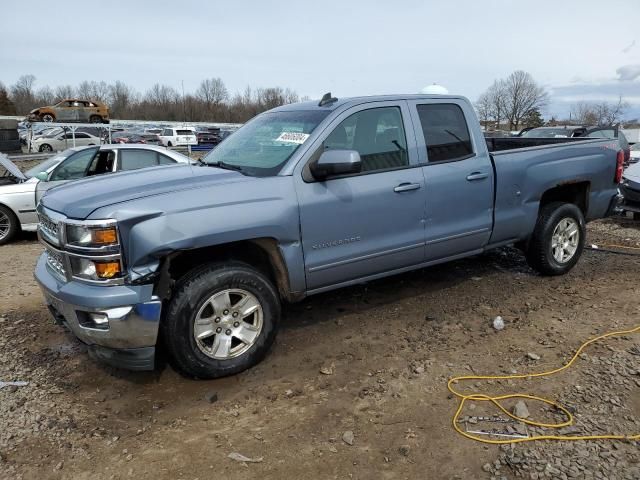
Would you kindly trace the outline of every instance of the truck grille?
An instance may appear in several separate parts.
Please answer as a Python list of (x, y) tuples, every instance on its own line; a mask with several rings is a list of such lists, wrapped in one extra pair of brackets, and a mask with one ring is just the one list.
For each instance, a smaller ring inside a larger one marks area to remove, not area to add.
[(48, 248), (46, 249), (47, 259), (47, 264), (54, 272), (58, 273), (61, 277), (66, 278), (66, 272), (62, 255)]
[(38, 214), (39, 218), (39, 227), (41, 231), (49, 241), (51, 241), (57, 244), (58, 242), (58, 224), (50, 219), (46, 214), (41, 212)]

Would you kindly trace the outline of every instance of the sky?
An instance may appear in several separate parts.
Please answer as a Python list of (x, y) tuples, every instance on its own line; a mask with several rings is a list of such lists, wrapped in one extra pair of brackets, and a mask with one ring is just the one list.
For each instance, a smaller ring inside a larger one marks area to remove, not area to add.
[(434, 82), (473, 100), (495, 80), (519, 69), (527, 71), (550, 92), (551, 104), (543, 110), (545, 115), (566, 116), (575, 101), (616, 101), (621, 94), (631, 106), (627, 118), (640, 117), (640, 0), (538, 0), (526, 2), (518, 0), (414, 0), (376, 1), (350, 0), (278, 1), (274, 0), (120, 1), (66, 0), (62, 2), (34, 0), (2, 4), (3, 19), (0, 23), (0, 81), (9, 86), (22, 74), (35, 74), (38, 86), (76, 85), (84, 80), (122, 81), (143, 92), (157, 82), (194, 92), (202, 78), (221, 77), (232, 94), (247, 87), (288, 86), (300, 95), (318, 98), (330, 90), (337, 97), (377, 94), (414, 93)]

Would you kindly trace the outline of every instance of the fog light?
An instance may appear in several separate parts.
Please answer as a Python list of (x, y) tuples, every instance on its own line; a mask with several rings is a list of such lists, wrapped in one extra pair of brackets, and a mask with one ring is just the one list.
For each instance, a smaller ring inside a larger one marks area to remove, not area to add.
[(108, 321), (109, 323), (108, 317), (106, 314), (102, 313), (89, 313), (89, 316), (93, 323), (94, 323), (99, 326), (108, 326)]

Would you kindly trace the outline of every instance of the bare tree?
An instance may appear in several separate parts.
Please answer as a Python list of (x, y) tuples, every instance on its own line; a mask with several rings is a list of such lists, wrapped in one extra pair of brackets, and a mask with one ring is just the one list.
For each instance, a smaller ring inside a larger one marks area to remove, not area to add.
[(34, 87), (36, 79), (34, 75), (29, 74), (21, 76), (16, 83), (12, 86), (10, 90), (12, 102), (13, 102), (18, 113), (26, 113), (35, 107), (36, 103), (34, 93)]
[(15, 106), (9, 97), (6, 87), (0, 81), (0, 115), (16, 115), (16, 111)]
[(507, 104), (505, 82), (502, 80), (496, 80), (480, 97), (476, 105), (481, 119), (485, 122), (485, 127), (489, 127), (489, 122), (495, 122), (494, 126), (499, 129), (501, 125), (502, 120), (506, 118)]
[(620, 96), (616, 103), (610, 103), (605, 101), (596, 103), (592, 102), (579, 102), (573, 105), (571, 109), (571, 115), (579, 123), (585, 125), (605, 127), (615, 125), (620, 123), (624, 114), (630, 105)]
[(196, 97), (206, 104), (209, 105), (216, 106), (226, 101), (229, 96), (227, 89), (221, 78), (212, 78), (210, 79), (206, 79), (202, 81), (196, 93)]
[(543, 87), (537, 84), (533, 78), (529, 73), (520, 70), (514, 72), (504, 80), (504, 88), (506, 104), (506, 115), (512, 130), (518, 129), (523, 119), (529, 111), (540, 108), (546, 104), (548, 100), (548, 96)]
[(56, 87), (54, 94), (54, 102), (58, 102), (62, 100), (72, 98), (74, 95), (74, 88), (70, 85), (64, 85)]

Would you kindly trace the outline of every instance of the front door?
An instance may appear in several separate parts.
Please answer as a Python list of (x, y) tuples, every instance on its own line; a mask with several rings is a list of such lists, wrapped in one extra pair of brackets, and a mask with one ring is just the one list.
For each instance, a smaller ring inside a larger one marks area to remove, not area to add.
[(50, 174), (47, 181), (41, 181), (36, 185), (35, 200), (36, 206), (46, 191), (54, 187), (65, 183), (69, 181), (85, 178), (94, 164), (98, 147), (84, 149), (74, 153), (61, 162)]
[(313, 160), (323, 151), (333, 149), (358, 150), (362, 163), (362, 173), (317, 181), (309, 176), (307, 168), (296, 186), (299, 199), (301, 228), (308, 290), (316, 290), (361, 278), (374, 276), (420, 263), (424, 260), (424, 178), (417, 161), (414, 136), (411, 127), (405, 128), (408, 111), (406, 102), (382, 102), (374, 109), (370, 105), (351, 108), (335, 119), (314, 151)]
[(418, 149), (425, 179), (426, 204), (425, 247), (427, 261), (435, 260), (478, 251), (488, 243), (492, 231), (494, 199), (494, 174), (491, 160), (485, 146), (475, 144), (466, 119), (475, 121), (475, 115), (466, 103), (447, 99), (432, 100), (427, 101), (411, 101), (411, 111), (416, 127)]

